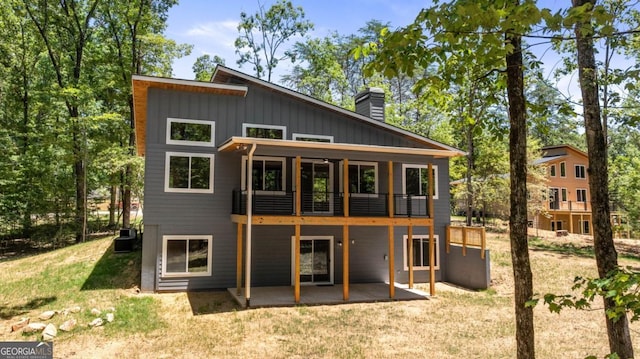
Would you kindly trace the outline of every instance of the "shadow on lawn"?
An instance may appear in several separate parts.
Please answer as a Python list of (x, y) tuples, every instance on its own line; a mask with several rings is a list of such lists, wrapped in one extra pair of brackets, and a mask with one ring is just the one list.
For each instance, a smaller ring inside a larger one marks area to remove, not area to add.
[(232, 298), (230, 294), (225, 290), (219, 291), (193, 292), (187, 292), (188, 299), (192, 310), (193, 315), (201, 315), (222, 313), (241, 309)]
[(12, 306), (0, 306), (0, 319), (6, 320), (26, 313), (32, 310), (37, 309), (50, 303), (56, 300), (58, 298), (55, 296), (51, 296), (47, 297), (43, 297), (35, 298), (26, 303), (22, 305)]
[(112, 243), (95, 265), (91, 273), (82, 285), (81, 290), (116, 289), (127, 289), (137, 287), (140, 282), (141, 258), (141, 251), (137, 250), (132, 252), (124, 253), (114, 253), (114, 245)]
[(589, 245), (582, 246), (578, 246), (571, 243), (547, 243), (540, 240), (530, 240), (530, 249), (536, 251), (547, 251), (556, 253), (561, 254), (567, 256), (575, 256), (589, 258), (593, 258), (594, 256), (593, 246)]

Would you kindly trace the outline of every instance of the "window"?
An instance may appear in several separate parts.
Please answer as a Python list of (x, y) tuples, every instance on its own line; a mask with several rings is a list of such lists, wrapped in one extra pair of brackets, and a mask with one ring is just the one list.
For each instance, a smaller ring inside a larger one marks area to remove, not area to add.
[[(364, 162), (354, 161), (349, 163), (348, 169), (349, 193), (358, 196), (358, 194), (365, 195), (377, 195), (378, 184), (377, 180), (378, 176), (378, 164), (375, 162)], [(342, 181), (343, 177), (343, 162), (341, 162), (340, 171), (340, 187), (341, 191), (344, 189)]]
[(165, 175), (165, 192), (172, 192), (207, 193), (213, 193), (213, 180), (214, 158), (214, 154), (183, 153), (177, 152), (166, 152)]
[(211, 276), (212, 244), (212, 235), (165, 235), (163, 239), (162, 266), (162, 275), (166, 277), (175, 276)]
[(585, 220), (583, 221), (582, 222), (582, 234), (589, 234), (590, 232), (590, 228), (589, 221)]
[[(285, 183), (286, 175), (285, 158), (275, 157), (267, 157), (255, 156), (253, 159), (253, 164), (252, 177), (253, 181), (252, 185), (254, 191), (285, 192)], [(246, 191), (247, 165), (248, 160), (247, 156), (243, 156), (242, 177), (242, 189)]]
[(314, 142), (333, 143), (334, 141), (333, 136), (307, 134), (293, 133), (292, 138), (293, 140), (302, 141)]
[(576, 197), (577, 202), (587, 202), (587, 190), (585, 189), (577, 189), (576, 192)]
[[(413, 270), (429, 270), (429, 235), (412, 235), (413, 247), (413, 253), (409, 253), (408, 235), (404, 235), (403, 244), (404, 270), (406, 271), (410, 268), (408, 267), (409, 259), (409, 255), (413, 255)], [(437, 235), (434, 236), (435, 246), (434, 258), (435, 268), (433, 269), (439, 269), (439, 239)]]
[(567, 202), (567, 188), (562, 188), (561, 191), (561, 199), (563, 202)]
[(167, 144), (198, 146), (215, 146), (215, 123), (210, 121), (206, 121), (186, 119), (167, 118), (167, 136), (166, 140)]
[(585, 170), (585, 166), (583, 165), (575, 165), (575, 178), (581, 179), (585, 179), (586, 177)]
[(253, 124), (243, 123), (243, 136), (246, 137), (260, 138), (271, 139), (278, 139), (282, 140), (286, 139), (286, 127), (284, 126), (269, 125), (259, 124)]
[(561, 162), (560, 165), (560, 177), (566, 177), (566, 162)]
[(550, 176), (552, 177), (556, 177), (556, 165), (554, 164), (552, 165), (550, 165)]
[[(428, 166), (426, 165), (403, 164), (402, 168), (403, 194), (415, 196), (425, 196), (428, 192)], [(434, 183), (432, 195), (434, 199), (438, 199), (437, 178), (437, 166), (432, 166)]]

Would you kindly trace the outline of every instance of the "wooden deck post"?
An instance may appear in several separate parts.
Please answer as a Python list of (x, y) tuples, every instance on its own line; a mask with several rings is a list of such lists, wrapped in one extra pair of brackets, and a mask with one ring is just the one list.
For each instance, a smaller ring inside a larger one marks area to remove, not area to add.
[(294, 295), (294, 300), (297, 305), (300, 301), (300, 225), (296, 223), (295, 228), (295, 264)]
[(237, 271), (236, 281), (237, 289), (236, 293), (239, 297), (241, 295), (242, 279), (242, 262), (243, 252), (242, 254), (243, 248), (243, 223), (237, 223), (237, 258), (236, 273)]
[(393, 167), (393, 163), (392, 161), (388, 161), (388, 207), (389, 217), (393, 219), (395, 211), (394, 206), (395, 205), (394, 198), (394, 183), (393, 178), (394, 174)]
[(429, 226), (429, 267), (430, 287), (429, 285), (430, 291), (430, 296), (434, 296), (436, 292), (435, 289), (435, 237), (433, 224)]
[(434, 187), (433, 168), (432, 163), (428, 163), (428, 187), (429, 195), (427, 196), (428, 200), (429, 214), (429, 218), (433, 219), (434, 217), (434, 206), (433, 197)]
[(573, 218), (573, 212), (570, 211), (569, 214), (569, 233), (575, 233), (574, 229)]
[(462, 255), (465, 256), (466, 256), (467, 241), (468, 232), (467, 228), (469, 227), (462, 227)]
[(299, 217), (301, 214), (301, 190), (302, 192), (301, 185), (301, 156), (296, 156), (296, 164), (295, 183), (296, 187), (295, 202), (295, 215)]
[(429, 227), (429, 263), (430, 291), (430, 295), (433, 296), (435, 295), (435, 241), (434, 224), (433, 226), (434, 210), (433, 195), (434, 187), (433, 168), (432, 163), (428, 163), (428, 170), (429, 212), (429, 216), (432, 220), (431, 224)]
[(409, 275), (408, 281), (409, 281), (408, 285), (410, 289), (413, 289), (414, 279), (414, 259), (413, 236), (413, 226), (409, 224), (408, 229), (408, 236), (407, 240), (408, 252), (408, 277)]
[[(343, 228), (343, 301), (349, 301), (349, 268), (350, 244), (349, 225), (344, 223)], [(345, 157), (343, 160), (343, 217), (349, 217), (349, 160)]]
[[(300, 252), (301, 248), (300, 241), (300, 235), (301, 231), (300, 224), (295, 224), (295, 257), (294, 262), (295, 268), (294, 273), (295, 277), (294, 282), (294, 300), (296, 304), (300, 302)], [(295, 175), (296, 191), (296, 196), (295, 200), (296, 206), (295, 213), (298, 218), (301, 214), (301, 190), (302, 192), (301, 183), (301, 156), (296, 156), (296, 171)]]
[[(389, 295), (392, 300), (395, 296), (395, 265), (394, 242), (394, 226), (390, 224), (388, 227), (388, 242), (389, 279)], [(393, 162), (388, 160), (388, 177), (389, 215), (390, 219), (394, 217), (394, 196), (393, 191), (394, 185), (393, 176), (394, 178), (393, 167)]]
[(350, 253), (349, 251), (350, 247), (349, 230), (349, 226), (345, 224), (343, 227), (343, 300), (348, 302), (349, 298), (349, 261)]
[(394, 250), (394, 225), (388, 225), (388, 244), (389, 276), (389, 295), (392, 300), (395, 296), (395, 268), (394, 257), (395, 259)]
[(343, 161), (343, 213), (344, 217), (349, 217), (349, 161), (346, 157)]

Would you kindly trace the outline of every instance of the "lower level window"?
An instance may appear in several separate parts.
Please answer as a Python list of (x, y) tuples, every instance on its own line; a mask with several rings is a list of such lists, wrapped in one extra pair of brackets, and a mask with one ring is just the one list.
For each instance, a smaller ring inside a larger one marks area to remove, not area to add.
[[(411, 254), (409, 251), (409, 240), (408, 235), (404, 235), (403, 245), (404, 261), (404, 269), (409, 270), (409, 256), (413, 256), (413, 270), (429, 270), (429, 235), (413, 235), (412, 238), (413, 246)], [(434, 269), (439, 269), (439, 244), (438, 237), (437, 234), (434, 238), (435, 244), (434, 261), (435, 265)]]
[(163, 243), (162, 272), (163, 276), (211, 276), (212, 242), (212, 235), (170, 235), (168, 236), (163, 236)]

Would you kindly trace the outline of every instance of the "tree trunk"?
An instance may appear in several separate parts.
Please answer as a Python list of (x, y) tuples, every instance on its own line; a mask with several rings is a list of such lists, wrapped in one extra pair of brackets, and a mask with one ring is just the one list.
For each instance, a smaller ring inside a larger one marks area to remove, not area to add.
[[(533, 294), (533, 287), (528, 248), (527, 227), (527, 196), (526, 192), (527, 170), (527, 137), (526, 114), (524, 92), (523, 65), (521, 49), (521, 39), (518, 35), (507, 33), (505, 37), (505, 43), (513, 45), (513, 52), (506, 54), (507, 76), (507, 88), (509, 107), (510, 130), (510, 233), (511, 253), (514, 277), (517, 359), (535, 359), (533, 308), (525, 305), (531, 298)], [(519, 2), (515, 0), (515, 6)]]
[(117, 186), (115, 185), (111, 185), (110, 190), (109, 216), (109, 222), (108, 226), (110, 229), (115, 228), (116, 224), (115, 215), (117, 208)]
[[(597, 75), (592, 32), (581, 32), (582, 27), (592, 28), (591, 24), (578, 22), (575, 26), (580, 84), (582, 95), (584, 116), (588, 153), (588, 159), (589, 189), (591, 193), (591, 201), (594, 242), (594, 250), (598, 271), (600, 278), (606, 277), (608, 273), (618, 268), (617, 255), (614, 245), (610, 220), (610, 215), (608, 185), (608, 170), (605, 140), (599, 103)], [(610, 351), (624, 359), (633, 357), (633, 346), (630, 335), (627, 317), (623, 316), (616, 321), (610, 320), (605, 314)], [(573, 0), (573, 6), (578, 7), (588, 3), (595, 7), (595, 0)], [(604, 299), (605, 310), (613, 308), (615, 305), (612, 300)]]
[(69, 110), (71, 117), (72, 125), (74, 165), (73, 170), (76, 188), (76, 209), (75, 213), (76, 243), (84, 242), (86, 238), (86, 167), (84, 151), (84, 138), (79, 138), (85, 136), (80, 133), (78, 111), (77, 107), (70, 107)]
[(468, 152), (466, 158), (467, 156), (467, 164), (466, 183), (467, 191), (466, 204), (467, 208), (466, 215), (466, 226), (472, 226), (473, 208), (473, 189), (472, 182), (473, 160), (474, 145), (473, 140), (473, 129), (471, 125), (469, 125), (466, 132), (467, 148)]

